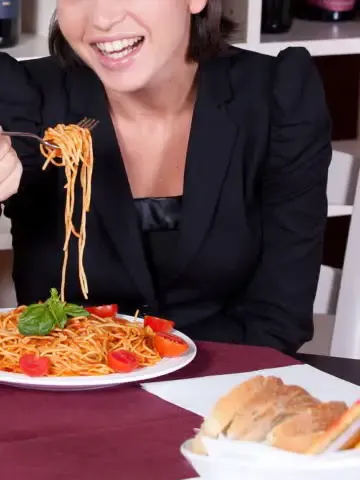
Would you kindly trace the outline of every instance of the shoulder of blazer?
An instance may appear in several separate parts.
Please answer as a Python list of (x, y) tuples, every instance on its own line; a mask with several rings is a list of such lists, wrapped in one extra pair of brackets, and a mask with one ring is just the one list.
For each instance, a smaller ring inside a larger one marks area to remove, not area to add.
[(276, 65), (276, 58), (251, 51), (231, 47), (227, 53), (210, 60), (201, 65), (201, 69), (203, 81), (211, 96), (217, 104), (226, 104), (228, 113), (236, 125), (242, 125), (245, 117), (262, 115), (267, 116), (270, 105), (271, 93), (273, 88), (274, 76)]
[(269, 86), (272, 85), (273, 78), (276, 65), (276, 57), (271, 56), (248, 50), (234, 48), (234, 52), (229, 59), (230, 61), (229, 75), (233, 93), (235, 97), (239, 95), (243, 96), (245, 90), (247, 94), (251, 96), (252, 92), (258, 94), (260, 90), (266, 89), (268, 93)]

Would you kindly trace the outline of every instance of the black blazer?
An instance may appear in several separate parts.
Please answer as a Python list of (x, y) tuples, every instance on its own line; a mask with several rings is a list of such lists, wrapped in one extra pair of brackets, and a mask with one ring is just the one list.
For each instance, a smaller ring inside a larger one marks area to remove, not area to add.
[[(158, 300), (144, 254), (141, 234), (130, 189), (111, 120), (103, 87), (93, 72), (84, 67), (63, 70), (50, 58), (19, 63), (4, 53), (0, 55), (0, 125), (7, 129), (30, 131), (41, 135), (46, 127), (60, 123), (75, 123), (85, 116), (101, 120), (93, 135), (95, 156), (92, 209), (89, 215), (85, 266), (88, 277), (91, 304), (118, 303), (122, 311), (131, 313), (146, 305), (153, 313), (176, 320), (177, 326), (197, 338), (271, 346), (284, 350), (295, 350), (312, 337), (312, 309), (322, 254), (322, 240), (327, 207), (326, 196), (327, 172), (331, 156), (329, 119), (321, 83), (308, 53), (302, 49), (288, 49), (275, 58), (247, 51), (233, 49), (231, 54), (200, 64), (198, 96), (194, 113), (187, 158), (179, 241), (171, 259), (165, 267), (165, 278), (161, 288), (162, 305)], [(12, 220), (14, 259), (14, 279), (19, 303), (30, 303), (46, 298), (51, 287), (59, 286), (62, 256), (64, 197), (64, 177), (62, 169), (50, 168), (44, 173), (40, 170), (43, 160), (35, 142), (15, 140), (13, 144), (25, 167), (19, 193), (7, 202), (5, 212)], [(70, 301), (84, 303), (78, 282), (76, 249), (74, 244), (71, 248), (66, 298)]]

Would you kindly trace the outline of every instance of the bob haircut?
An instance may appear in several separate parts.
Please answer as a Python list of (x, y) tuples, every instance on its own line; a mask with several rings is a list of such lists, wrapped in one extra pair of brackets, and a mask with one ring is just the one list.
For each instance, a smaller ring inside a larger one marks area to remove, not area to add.
[[(201, 13), (192, 16), (190, 40), (187, 55), (188, 60), (196, 62), (201, 62), (216, 56), (227, 50), (229, 46), (227, 42), (236, 29), (236, 24), (223, 14), (223, 0), (208, 0), (208, 4)], [(48, 44), (51, 56), (55, 57), (61, 66), (68, 67), (84, 64), (69, 45), (61, 31), (57, 19), (55, 10), (50, 25)]]

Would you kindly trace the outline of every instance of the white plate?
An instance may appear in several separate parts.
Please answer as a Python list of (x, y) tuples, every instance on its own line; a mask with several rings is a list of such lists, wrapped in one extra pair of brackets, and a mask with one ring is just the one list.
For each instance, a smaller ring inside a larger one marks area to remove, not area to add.
[[(0, 371), (0, 383), (22, 388), (46, 390), (61, 390), (65, 391), (82, 390), (89, 390), (112, 387), (123, 384), (137, 382), (141, 382), (166, 375), (176, 371), (186, 366), (195, 358), (197, 350), (195, 343), (190, 338), (175, 329), (174, 333), (186, 341), (190, 347), (186, 354), (180, 357), (170, 358), (165, 358), (155, 365), (150, 367), (146, 367), (129, 373), (123, 374), (116, 373), (107, 375), (97, 376), (48, 377), (31, 377), (21, 374)], [(119, 317), (130, 321), (134, 321), (133, 317), (125, 315), (119, 315)], [(12, 309), (0, 309), (0, 312), (10, 311)]]
[(193, 453), (190, 449), (190, 441), (188, 440), (182, 444), (180, 450), (182, 454), (188, 461), (201, 478), (208, 480), (251, 480), (268, 480), (272, 479), (281, 480), (359, 480), (360, 460), (355, 458), (351, 460), (338, 462), (334, 463), (333, 461), (316, 464), (315, 460), (309, 464), (306, 462), (302, 465), (293, 465), (289, 463), (274, 462), (270, 463), (259, 461), (259, 458), (250, 460), (241, 458), (231, 457), (219, 457), (200, 455)]

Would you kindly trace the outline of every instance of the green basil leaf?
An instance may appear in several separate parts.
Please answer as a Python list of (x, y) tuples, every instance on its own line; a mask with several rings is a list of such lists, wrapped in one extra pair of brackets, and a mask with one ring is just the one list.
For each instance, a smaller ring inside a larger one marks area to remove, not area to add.
[(20, 317), (18, 327), (20, 333), (29, 336), (41, 336), (48, 335), (55, 327), (65, 328), (69, 317), (74, 317), (87, 316), (90, 314), (83, 307), (72, 304), (66, 304), (60, 300), (59, 294), (57, 290), (53, 288), (50, 291), (50, 296), (46, 302), (42, 304), (35, 304), (31, 305), (24, 311)]
[(57, 290), (58, 289), (52, 288), (50, 291), (50, 300), (52, 300), (60, 302), (60, 299), (59, 294)]
[(60, 328), (65, 328), (67, 321), (67, 316), (64, 309), (64, 305), (62, 302), (50, 301), (47, 306), (48, 309), (54, 320), (54, 325), (59, 327)]
[(47, 299), (45, 303), (46, 305), (57, 306), (57, 305), (64, 306), (64, 302), (63, 304), (60, 300), (56, 289), (51, 289), (50, 298)]
[(72, 317), (89, 316), (89, 312), (82, 307), (77, 305), (71, 304), (66, 304), (64, 308), (64, 310), (67, 316)]
[(66, 314), (63, 309), (62, 314), (58, 316), (57, 324), (59, 328), (64, 329), (66, 326), (68, 319), (68, 318)]
[(49, 334), (55, 326), (56, 324), (53, 317), (45, 305), (46, 304), (30, 305), (21, 315), (19, 320), (18, 329), (20, 333), (26, 336), (44, 336)]

